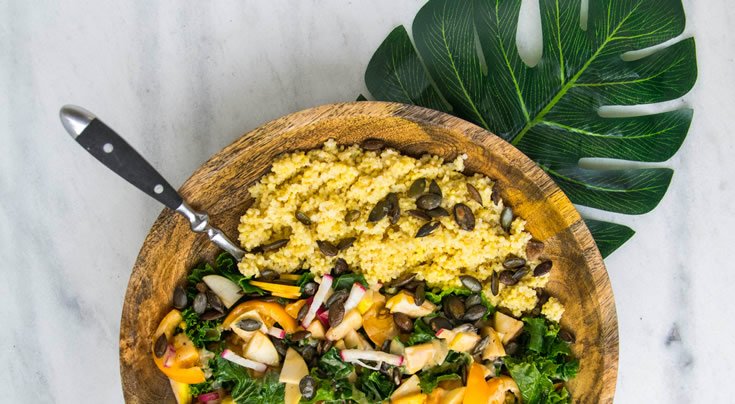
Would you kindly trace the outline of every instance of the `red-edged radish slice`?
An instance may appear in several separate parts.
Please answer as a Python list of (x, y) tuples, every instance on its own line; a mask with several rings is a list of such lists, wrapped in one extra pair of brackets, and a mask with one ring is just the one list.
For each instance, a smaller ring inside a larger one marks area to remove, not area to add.
[(165, 353), (165, 355), (163, 359), (163, 366), (166, 368), (170, 368), (174, 363), (176, 354), (175, 350), (173, 346), (169, 344)]
[(329, 313), (327, 309), (323, 307), (320, 307), (317, 311), (316, 317), (323, 326), (328, 327), (329, 327), (329, 322), (328, 317)]
[(202, 394), (197, 397), (197, 400), (202, 403), (207, 403), (211, 401), (214, 401), (219, 399), (219, 393), (215, 392), (210, 392), (208, 393)]
[(346, 312), (356, 307), (362, 299), (366, 293), (366, 289), (359, 283), (355, 282), (352, 287), (349, 295), (347, 299), (344, 304), (344, 307)]
[(329, 275), (324, 275), (322, 281), (306, 314), (302, 322), (302, 324), (306, 329), (314, 319), (317, 313), (317, 311), (322, 305), (326, 299), (328, 293), (331, 288), (333, 281), (333, 277)]
[(269, 328), (267, 334), (279, 339), (284, 339), (286, 334), (284, 330), (274, 326), (273, 326)]
[(234, 363), (247, 368), (252, 369), (258, 372), (265, 372), (267, 369), (267, 365), (244, 358), (238, 355), (229, 349), (225, 349), (221, 354), (221, 357), (226, 360), (230, 361)]
[(353, 363), (361, 364), (363, 360), (381, 362), (394, 366), (401, 366), (403, 362), (403, 357), (398, 355), (389, 354), (381, 351), (349, 349), (340, 351), (340, 355), (343, 361)]

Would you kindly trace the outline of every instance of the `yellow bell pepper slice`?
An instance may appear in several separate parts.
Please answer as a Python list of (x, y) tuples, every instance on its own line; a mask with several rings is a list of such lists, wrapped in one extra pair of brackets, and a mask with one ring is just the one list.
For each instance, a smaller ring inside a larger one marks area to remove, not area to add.
[(250, 281), (251, 285), (258, 287), (266, 291), (271, 292), (275, 296), (287, 298), (292, 299), (299, 298), (301, 295), (300, 286), (286, 285), (277, 283), (258, 281)]
[[(193, 384), (205, 382), (205, 376), (203, 370), (199, 367), (190, 367), (184, 368), (177, 366), (165, 367), (163, 363), (163, 358), (156, 357), (154, 350), (155, 341), (161, 334), (165, 334), (169, 343), (172, 339), (176, 328), (183, 319), (180, 312), (176, 309), (172, 310), (162, 319), (153, 336), (153, 342), (151, 346), (151, 353), (154, 361), (159, 370), (171, 379), (177, 382), (187, 384)], [(191, 359), (188, 353), (186, 361)]]
[(276, 322), (288, 333), (292, 333), (296, 331), (298, 326), (295, 319), (287, 313), (283, 306), (274, 302), (266, 302), (258, 300), (252, 300), (240, 304), (231, 310), (229, 314), (224, 318), (223, 325), (223, 329), (229, 329), (232, 323), (243, 314), (251, 310), (255, 310), (266, 322), (271, 321), (271, 325)]
[(153, 336), (153, 341), (154, 343), (161, 334), (165, 334), (168, 340), (172, 338), (177, 326), (184, 320), (179, 310), (173, 309), (161, 320)]
[(285, 306), (285, 310), (292, 318), (296, 319), (300, 310), (306, 303), (307, 299), (302, 299), (295, 302), (288, 304)]
[(487, 404), (491, 394), (490, 389), (484, 378), (484, 372), (481, 365), (473, 363), (468, 373), (466, 391), (463, 400), (463, 404)]

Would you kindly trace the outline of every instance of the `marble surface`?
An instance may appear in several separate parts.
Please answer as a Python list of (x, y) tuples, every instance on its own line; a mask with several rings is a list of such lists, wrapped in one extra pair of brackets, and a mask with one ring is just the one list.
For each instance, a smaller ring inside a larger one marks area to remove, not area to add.
[[(0, 375), (3, 401), (28, 403), (73, 402), (110, 403), (122, 401), (118, 365), (119, 318), (129, 272), (146, 233), (162, 207), (100, 166), (65, 134), (56, 116), (60, 106), (68, 102), (86, 106), (123, 134), (177, 187), (207, 158), (245, 132), (278, 116), (319, 104), (350, 100), (364, 90), (363, 71), (372, 53), (394, 25), (410, 23), (422, 0), (320, 0), (218, 1), (0, 0), (0, 151), (0, 252), (2, 271), (0, 282)], [(730, 258), (733, 242), (735, 186), (735, 120), (735, 34), (732, 29), (735, 11), (728, 0), (685, 1), (689, 19), (687, 33), (697, 38), (700, 74), (698, 84), (683, 102), (696, 109), (691, 132), (679, 153), (664, 165), (677, 169), (669, 191), (656, 211), (643, 216), (615, 218), (636, 228), (636, 237), (607, 260), (620, 322), (620, 368), (616, 403), (730, 402), (735, 350), (730, 337), (735, 331), (732, 292), (735, 274)], [(595, 218), (614, 216), (594, 211)]]

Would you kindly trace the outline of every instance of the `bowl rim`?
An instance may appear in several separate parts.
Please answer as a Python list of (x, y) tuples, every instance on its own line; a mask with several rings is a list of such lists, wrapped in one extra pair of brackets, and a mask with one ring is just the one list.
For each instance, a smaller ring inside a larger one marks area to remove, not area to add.
[[(206, 178), (221, 167), (217, 162), (232, 153), (244, 139), (253, 139), (265, 136), (271, 136), (275, 133), (293, 131), (319, 120), (328, 112), (333, 113), (331, 117), (339, 116), (394, 117), (443, 128), (449, 130), (464, 133), (470, 142), (478, 144), (473, 136), (491, 136), (497, 139), (503, 147), (515, 150), (518, 160), (514, 164), (523, 164), (529, 173), (543, 180), (543, 187), (548, 187), (549, 192), (558, 192), (560, 199), (559, 203), (570, 210), (574, 220), (571, 231), (584, 247), (581, 251), (595, 285), (595, 291), (599, 299), (601, 330), (600, 338), (603, 349), (601, 357), (605, 361), (604, 372), (600, 379), (602, 385), (599, 398), (605, 402), (612, 402), (617, 384), (619, 353), (619, 334), (617, 314), (612, 287), (603, 259), (588, 228), (574, 205), (547, 173), (521, 151), (495, 134), (473, 123), (443, 112), (412, 105), (378, 101), (356, 101), (324, 104), (291, 113), (269, 121), (237, 137), (229, 144), (211, 156), (192, 173), (178, 190), (185, 199), (193, 195), (193, 181), (198, 178)], [(155, 239), (157, 229), (168, 224), (175, 214), (172, 210), (164, 208), (151, 226), (140, 249), (128, 281), (121, 314), (119, 341), (119, 357), (122, 389), (126, 403), (132, 397), (128, 387), (128, 374), (123, 351), (127, 328), (125, 322), (126, 313), (134, 309), (135, 300), (132, 286), (135, 280), (141, 277), (145, 266), (141, 256), (147, 245)], [(303, 119), (310, 116), (318, 116), (318, 119)], [(382, 114), (369, 110), (372, 106)], [(272, 132), (271, 127), (281, 128)]]

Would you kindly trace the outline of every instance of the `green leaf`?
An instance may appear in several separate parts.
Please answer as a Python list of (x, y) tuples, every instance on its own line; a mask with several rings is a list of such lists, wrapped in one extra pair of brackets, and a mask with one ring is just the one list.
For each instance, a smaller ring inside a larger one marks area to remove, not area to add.
[(378, 371), (372, 371), (367, 369), (363, 369), (358, 378), (356, 383), (356, 387), (365, 394), (367, 398), (373, 402), (381, 402), (387, 399), (392, 394), (396, 387), (391, 378), (384, 374)]
[[(590, 0), (586, 29), (580, 28), (581, 10), (578, 0), (540, 0), (543, 42), (541, 59), (533, 68), (525, 64), (518, 53), (516, 39), (521, 0), (429, 0), (418, 13), (412, 27), (415, 48), (403, 27), (396, 28), (381, 44), (368, 65), (365, 76), (367, 87), (376, 99), (409, 103), (446, 111), (484, 127), (509, 141), (534, 160), (556, 181), (574, 203), (624, 214), (643, 214), (655, 208), (667, 191), (673, 172), (667, 169), (590, 170), (578, 166), (582, 158), (608, 158), (632, 161), (661, 162), (673, 156), (682, 144), (692, 119), (692, 111), (688, 109), (631, 117), (605, 117), (598, 112), (602, 106), (649, 104), (680, 98), (691, 89), (697, 77), (695, 39), (685, 39), (636, 59), (623, 54), (663, 43), (680, 35), (686, 25), (681, 0)], [(630, 229), (607, 225), (594, 234), (606, 256), (631, 236)]]
[(233, 400), (238, 404), (250, 404), (254, 403), (265, 404), (275, 404), (283, 402), (285, 393), (285, 385), (278, 381), (278, 372), (274, 371), (269, 371), (262, 377), (258, 378), (254, 378), (249, 375), (248, 369), (226, 360), (220, 357), (217, 357), (210, 362), (213, 373), (213, 381), (226, 388), (230, 389)]
[(470, 358), (469, 354), (454, 351), (450, 351), (445, 360), (441, 365), (435, 366), (420, 372), (418, 375), (420, 380), (419, 385), (423, 393), (428, 394), (442, 381), (447, 380), (459, 379), (460, 369), (470, 363)]
[(414, 328), (412, 332), (409, 336), (405, 343), (406, 346), (410, 346), (428, 342), (435, 339), (435, 333), (426, 322), (423, 318), (417, 318), (414, 322)]
[(182, 310), (182, 316), (186, 325), (184, 332), (196, 347), (203, 348), (207, 343), (212, 342), (219, 341), (221, 336), (222, 331), (220, 325), (222, 320), (202, 320), (196, 312), (190, 307)]
[(595, 240), (603, 258), (608, 256), (632, 237), (635, 232), (627, 226), (601, 221), (590, 219), (585, 219), (585, 222)]
[(370, 287), (362, 274), (354, 273), (346, 273), (335, 278), (332, 288), (335, 290), (348, 289), (352, 288), (354, 283), (359, 283), (366, 287)]

